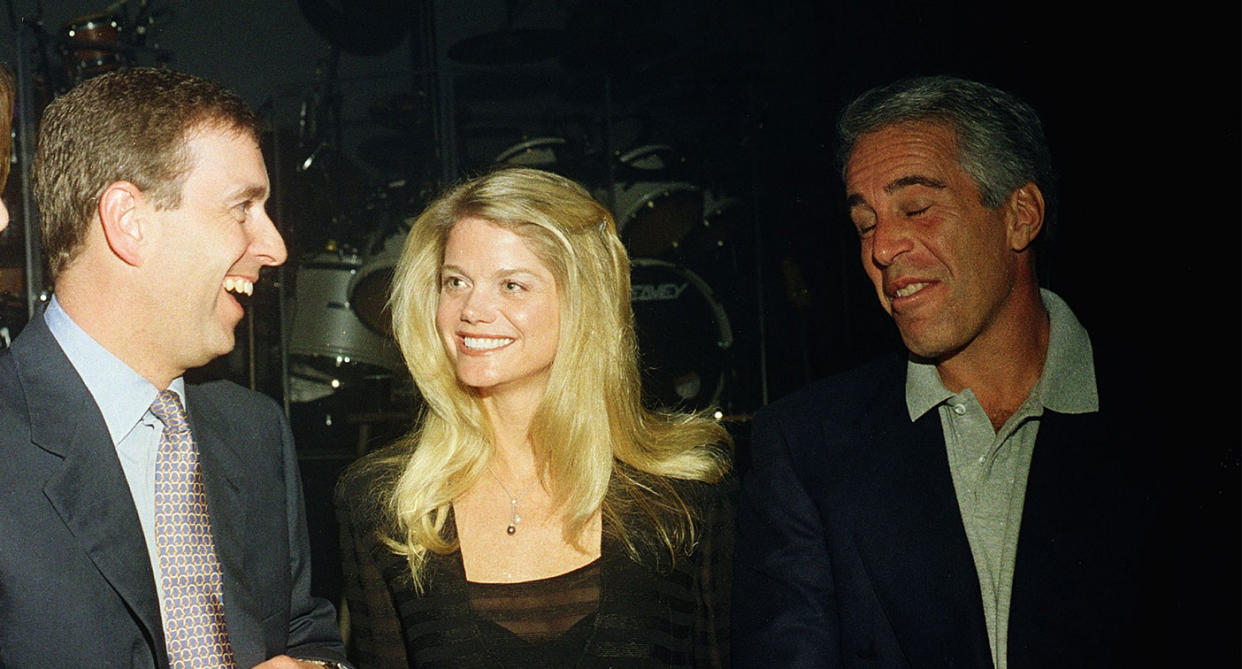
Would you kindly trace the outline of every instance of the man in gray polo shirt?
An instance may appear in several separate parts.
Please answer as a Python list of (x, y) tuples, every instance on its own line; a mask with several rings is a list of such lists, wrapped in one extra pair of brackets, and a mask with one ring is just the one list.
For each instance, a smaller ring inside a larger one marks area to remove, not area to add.
[(1136, 635), (1149, 624), (1137, 604), (1148, 557), (1149, 498), (1140, 477), (1132, 475), (1114, 413), (1102, 416), (1091, 340), (1066, 303), (1038, 285), (1033, 246), (1053, 207), (1053, 171), (1040, 120), (1030, 107), (1007, 92), (949, 76), (900, 81), (865, 93), (845, 109), (840, 128), (848, 211), (859, 236), (863, 268), (899, 330), (909, 355), (885, 359), (810, 387), (763, 410), (753, 423), (753, 470), (746, 477), (740, 513), (735, 594), (735, 654), (740, 666), (1115, 666), (1144, 651)]

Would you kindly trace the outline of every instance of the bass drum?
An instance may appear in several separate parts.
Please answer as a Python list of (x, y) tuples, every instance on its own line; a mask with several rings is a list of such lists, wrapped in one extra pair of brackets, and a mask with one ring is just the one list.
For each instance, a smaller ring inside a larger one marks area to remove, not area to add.
[(696, 185), (675, 179), (682, 167), (682, 160), (668, 145), (648, 145), (631, 150), (621, 156), (613, 193), (613, 204), (620, 236), (631, 256), (659, 256), (676, 247), (683, 238), (701, 223), (705, 203), (702, 192)]
[(299, 265), (296, 276), (296, 298), (289, 350), (295, 367), (306, 366), (343, 383), (379, 374), (388, 375), (404, 369), (403, 360), (394, 341), (371, 330), (359, 319), (350, 307), (349, 287), (364, 265), (356, 254), (327, 252), (315, 256)]
[(726, 312), (714, 296), (710, 287), (695, 273), (684, 267), (658, 259), (634, 258), (631, 270), (631, 296), (643, 372), (643, 391), (646, 404), (667, 409), (704, 410), (718, 406), (725, 386), (728, 354), (733, 344), (733, 334)]

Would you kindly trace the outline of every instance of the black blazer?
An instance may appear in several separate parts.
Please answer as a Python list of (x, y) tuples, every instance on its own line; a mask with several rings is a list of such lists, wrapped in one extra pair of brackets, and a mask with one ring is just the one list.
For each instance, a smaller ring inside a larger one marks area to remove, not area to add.
[[(905, 404), (905, 358), (893, 356), (812, 386), (759, 412), (754, 422), (752, 468), (745, 479), (740, 507), (735, 573), (734, 658), (740, 667), (990, 667), (992, 663), (976, 570), (956, 499), (938, 414), (934, 410), (911, 423)], [(1101, 385), (1101, 413), (1073, 415), (1044, 411), (1033, 456), (1017, 550), (1008, 637), (1010, 667), (1119, 666), (1149, 651), (1155, 603), (1147, 600), (1154, 570), (1152, 543), (1154, 498), (1143, 455), (1125, 435), (1136, 432)]]
[[(87, 389), (39, 315), (28, 324), (9, 350), (0, 356), (0, 667), (167, 667), (158, 601), (146, 545), (132, 497), (105, 423)], [(281, 652), (306, 658), (344, 659), (332, 605), (310, 597), (310, 563), (301, 487), (291, 436), (280, 410), (270, 399), (226, 382), (186, 387), (187, 405), (192, 430), (199, 448), (217, 553), (222, 566), (226, 618), (238, 666), (249, 667)]]

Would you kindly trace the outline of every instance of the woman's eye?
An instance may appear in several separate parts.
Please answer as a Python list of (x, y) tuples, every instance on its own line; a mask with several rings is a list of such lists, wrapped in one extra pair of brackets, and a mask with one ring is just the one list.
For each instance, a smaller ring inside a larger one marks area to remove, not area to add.
[(920, 215), (926, 212), (930, 209), (930, 205), (918, 209), (912, 210), (908, 210), (905, 212), (907, 217), (915, 217)]

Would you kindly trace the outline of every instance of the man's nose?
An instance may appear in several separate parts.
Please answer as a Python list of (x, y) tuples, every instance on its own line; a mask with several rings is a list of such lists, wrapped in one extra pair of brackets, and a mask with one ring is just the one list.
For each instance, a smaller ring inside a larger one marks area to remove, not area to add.
[(884, 215), (878, 217), (873, 231), (872, 244), (872, 256), (877, 265), (885, 267), (891, 264), (897, 256), (909, 250), (912, 246), (909, 227), (895, 215)]
[(281, 235), (263, 207), (258, 207), (254, 224), (254, 231), (251, 242), (250, 249), (251, 254), (260, 259), (261, 264), (265, 266), (279, 266), (287, 260), (287, 250)]

